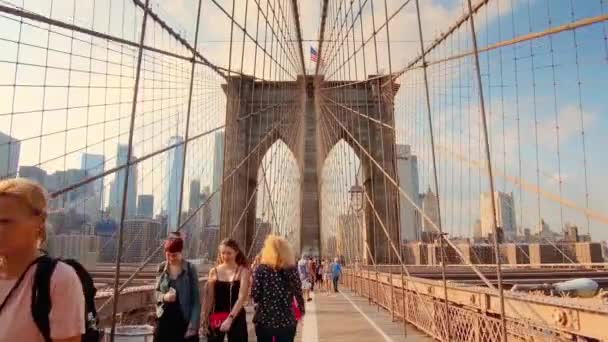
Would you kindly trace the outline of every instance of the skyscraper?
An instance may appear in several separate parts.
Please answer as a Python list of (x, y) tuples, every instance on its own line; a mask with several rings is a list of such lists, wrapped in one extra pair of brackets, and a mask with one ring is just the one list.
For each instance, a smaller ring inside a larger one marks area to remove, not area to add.
[[(111, 214), (115, 219), (119, 219), (122, 206), (122, 203), (124, 184), (126, 176), (126, 168), (117, 172), (114, 180), (111, 184), (110, 195), (108, 207)], [(132, 166), (130, 169), (127, 192), (127, 200), (126, 217), (135, 217), (137, 212), (137, 170), (136, 166)], [(127, 163), (128, 153), (128, 146), (126, 145), (119, 144), (117, 148), (117, 166), (125, 165)], [(137, 158), (133, 155), (132, 156), (132, 160)]]
[(152, 195), (139, 195), (138, 198), (138, 205), (137, 216), (141, 218), (147, 218), (152, 219), (153, 217), (154, 205), (154, 196)]
[[(49, 201), (49, 205), (50, 209), (55, 210), (63, 209), (84, 216), (88, 219), (94, 221), (98, 219), (100, 214), (99, 204), (96, 200), (96, 195), (92, 183), (88, 183), (77, 187), (74, 189), (58, 196)], [(64, 189), (77, 183), (81, 182), (87, 178), (87, 171), (79, 169), (69, 169), (64, 171), (58, 171), (45, 177), (44, 185), (50, 193)]]
[[(86, 170), (88, 177), (92, 177), (97, 176), (103, 173), (105, 169), (105, 158), (103, 155), (84, 153), (81, 160), (81, 169)], [(93, 182), (93, 187), (95, 194), (95, 201), (99, 210), (104, 208), (104, 178), (102, 177)]]
[[(395, 145), (396, 151), (397, 169), (400, 188), (404, 191), (415, 204), (419, 207), (419, 189), (418, 172), (417, 157), (411, 154), (411, 149), (409, 145)], [(401, 236), (403, 240), (413, 241), (419, 239), (419, 232), (420, 226), (419, 215), (416, 215), (417, 210), (412, 203), (408, 199), (400, 196), (400, 224)]]
[(202, 197), (201, 190), (200, 181), (198, 180), (193, 180), (190, 182), (189, 203), (189, 210), (192, 211), (196, 209), (200, 206)]
[(45, 186), (46, 182), (47, 172), (35, 166), (21, 166), (19, 169), (19, 177), (26, 178), (35, 181), (41, 185)]
[(439, 209), (437, 200), (438, 198), (436, 194), (429, 187), (426, 193), (422, 195), (422, 210), (425, 215), (429, 218), (431, 222), (424, 217), (420, 220), (422, 220), (422, 227), (423, 231), (428, 232), (438, 232), (433, 225), (438, 226), (439, 224)]
[(0, 179), (7, 178), (14, 178), (17, 174), (19, 160), (20, 154), (20, 141), (10, 136), (0, 132)]
[[(224, 132), (217, 132), (215, 135), (215, 147), (213, 163), (214, 163), (213, 174), (212, 193), (216, 192), (220, 187), (223, 180), (224, 147)], [(211, 204), (211, 225), (220, 225), (221, 207), (221, 191), (212, 195)]]
[[(514, 240), (516, 236), (516, 218), (514, 202), (512, 194), (508, 194), (503, 192), (494, 192), (494, 200), (496, 204), (496, 211), (498, 227), (502, 228), (505, 240)], [(492, 195), (488, 192), (486, 193), (481, 193), (480, 205), (481, 233), (484, 238), (494, 233), (494, 227), (492, 205)]]
[[(180, 212), (179, 204), (180, 198), (181, 180), (183, 172), (184, 150), (184, 145), (182, 144), (168, 151), (166, 167), (165, 188), (165, 208), (168, 218), (168, 231), (173, 231), (177, 229)], [(169, 139), (168, 145), (171, 145), (183, 143), (183, 138), (179, 136), (174, 136)]]

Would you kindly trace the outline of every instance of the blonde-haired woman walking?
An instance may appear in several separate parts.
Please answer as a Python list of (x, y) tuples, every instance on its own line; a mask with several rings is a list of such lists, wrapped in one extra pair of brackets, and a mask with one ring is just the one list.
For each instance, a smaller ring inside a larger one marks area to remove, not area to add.
[(294, 252), (288, 241), (281, 237), (274, 235), (269, 235), (266, 240), (261, 255), (260, 265), (256, 268), (253, 278), (252, 298), (256, 304), (254, 322), (258, 342), (294, 342), (298, 317), (293, 307), (294, 297), (297, 303), (297, 308), (302, 315), (306, 311), (302, 291), (302, 284), (296, 266)]
[[(47, 193), (39, 184), (19, 178), (0, 181), (0, 341), (21, 341), (26, 342), (60, 341), (73, 342), (80, 341), (85, 331), (85, 301), (82, 285), (74, 269), (69, 265), (60, 261), (56, 262), (50, 280), (50, 291), (47, 295), (51, 303), (49, 315), (33, 310), (33, 295), (39, 296), (37, 280), (41, 279), (39, 270), (46, 257), (39, 250), (39, 246), (46, 239)], [(45, 328), (39, 325), (43, 319), (45, 323)]]

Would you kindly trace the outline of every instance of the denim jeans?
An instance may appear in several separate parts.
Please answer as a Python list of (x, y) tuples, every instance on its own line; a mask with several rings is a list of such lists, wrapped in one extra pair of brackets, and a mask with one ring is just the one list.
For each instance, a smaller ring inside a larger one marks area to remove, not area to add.
[(333, 281), (334, 291), (336, 292), (340, 291), (338, 289), (339, 277), (333, 277)]

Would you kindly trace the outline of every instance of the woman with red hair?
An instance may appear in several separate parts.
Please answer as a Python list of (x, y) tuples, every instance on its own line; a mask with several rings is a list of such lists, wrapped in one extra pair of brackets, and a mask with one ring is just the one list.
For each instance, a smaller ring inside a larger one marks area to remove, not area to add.
[(156, 286), (157, 300), (157, 325), (154, 338), (154, 342), (163, 342), (198, 341), (198, 331), (201, 308), (198, 281), (198, 272), (195, 266), (184, 259), (182, 254), (184, 243), (182, 237), (170, 236), (165, 242), (164, 246), (166, 261), (159, 265), (159, 275)]

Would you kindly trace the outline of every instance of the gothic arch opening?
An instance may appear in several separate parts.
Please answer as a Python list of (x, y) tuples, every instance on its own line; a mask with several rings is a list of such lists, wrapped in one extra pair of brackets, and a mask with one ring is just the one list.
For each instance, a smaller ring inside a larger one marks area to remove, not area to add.
[(253, 235), (252, 251), (251, 256), (255, 255), (261, 249), (265, 236), (272, 233), (283, 236), (291, 242), (295, 249), (299, 253), (300, 241), (301, 215), (301, 178), (300, 169), (294, 154), (285, 142), (280, 137), (268, 148), (261, 160), (257, 172), (257, 181), (256, 206), (255, 210), (256, 216)]
[(341, 139), (331, 148), (323, 162), (320, 183), (321, 201), (320, 205), (321, 221), (321, 252), (324, 257), (340, 257), (350, 261), (358, 261), (364, 250), (364, 239), (365, 223), (362, 197), (363, 193), (357, 189), (362, 190), (364, 177), (360, 159), (355, 151), (345, 140)]

